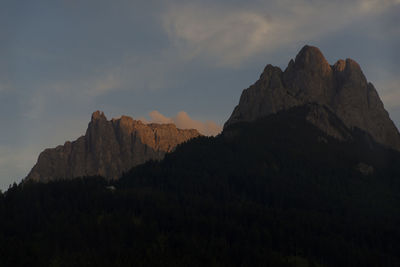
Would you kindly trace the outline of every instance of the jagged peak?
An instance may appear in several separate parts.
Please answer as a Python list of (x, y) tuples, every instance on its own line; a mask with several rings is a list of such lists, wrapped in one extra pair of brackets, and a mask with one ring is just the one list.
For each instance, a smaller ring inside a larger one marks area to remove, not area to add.
[(265, 73), (274, 72), (272, 71), (277, 71), (282, 72), (282, 71), (279, 67), (271, 65), (272, 64), (268, 64), (264, 69), (263, 73), (264, 72)]
[(112, 118), (111, 121), (113, 123), (132, 124), (137, 124), (146, 125), (140, 120), (136, 120), (129, 116), (123, 115), (121, 117), (117, 118)]
[[(364, 88), (368, 83), (366, 78), (359, 64), (354, 60), (350, 58), (345, 59), (347, 60), (338, 60), (332, 67), (333, 70), (335, 74), (337, 80), (342, 82), (348, 83), (354, 85), (351, 87), (357, 88), (361, 86), (362, 87)], [(360, 86), (356, 86), (354, 87), (355, 84), (359, 84)]]
[[(152, 129), (152, 130), (161, 129), (174, 129), (194, 132), (199, 134), (197, 135), (201, 135), (198, 131), (197, 129), (183, 129), (179, 128), (173, 123), (158, 123), (150, 122), (148, 123), (141, 120), (136, 120), (129, 116), (123, 115), (121, 117), (117, 118), (113, 118), (109, 121), (116, 127), (120, 127), (122, 126), (130, 128), (131, 130), (132, 131), (138, 128), (144, 127), (148, 127)], [(96, 110), (98, 111), (93, 112), (91, 121), (93, 122), (98, 121), (107, 121), (106, 117), (102, 111)]]
[(354, 60), (350, 58), (347, 58), (346, 61), (346, 70), (350, 72), (356, 72), (361, 73), (362, 71), (360, 65)]
[(250, 121), (284, 110), (310, 102), (315, 102), (329, 107), (343, 122), (349, 129), (358, 128), (367, 132), (379, 143), (400, 150), (400, 134), (384, 107), (374, 87), (369, 84), (358, 63), (350, 58), (338, 60), (334, 65), (330, 65), (322, 53), (317, 47), (306, 45), (300, 51), (295, 58), (295, 60), (291, 60), (282, 75), (271, 65), (267, 65), (259, 80), (250, 87), (244, 90), (240, 98), (239, 105), (235, 107), (234, 111), (224, 126), (225, 130), (229, 125), (242, 121)]
[(343, 72), (345, 70), (346, 66), (346, 61), (342, 59), (339, 59), (333, 66), (334, 71), (339, 72)]
[(299, 52), (296, 57), (296, 61), (305, 59), (309, 58), (322, 59), (326, 60), (320, 49), (314, 46), (306, 45), (299, 51)]
[(92, 121), (101, 120), (107, 120), (106, 115), (105, 117), (104, 112), (98, 110), (94, 112), (93, 111), (91, 118)]
[(279, 67), (268, 64), (264, 69), (260, 76), (260, 79), (267, 79), (272, 76), (277, 75), (281, 75), (282, 71)]
[(354, 60), (350, 58), (348, 58), (345, 60), (341, 59), (336, 62), (333, 66), (333, 70), (337, 72), (344, 72), (342, 71), (351, 72), (362, 72), (360, 65)]
[(300, 51), (297, 55), (294, 62), (294, 67), (297, 69), (301, 68), (302, 69), (313, 69), (318, 71), (327, 72), (331, 71), (331, 68), (328, 62), (322, 53), (317, 47), (313, 46), (305, 45)]
[(135, 120), (133, 118), (125, 115), (122, 115), (118, 120), (121, 122), (119, 123), (132, 124)]
[(28, 175), (26, 180), (42, 181), (45, 182), (57, 179), (68, 179), (76, 177), (92, 176), (99, 175), (111, 179), (115, 179), (119, 177), (125, 172), (132, 168), (149, 160), (159, 160), (163, 158), (165, 153), (173, 151), (177, 145), (190, 139), (200, 136), (197, 130), (188, 129), (177, 129), (174, 124), (145, 124), (128, 116), (122, 116), (119, 118), (113, 118), (109, 122), (102, 111), (95, 111), (92, 115), (92, 120), (89, 124), (85, 134), (74, 141), (70, 142), (65, 142), (63, 146), (45, 150), (40, 154), (37, 162)]

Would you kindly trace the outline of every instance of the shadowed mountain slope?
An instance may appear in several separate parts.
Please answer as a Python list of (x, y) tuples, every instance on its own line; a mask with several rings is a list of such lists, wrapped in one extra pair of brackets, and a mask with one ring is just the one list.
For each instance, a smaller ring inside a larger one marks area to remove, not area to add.
[(347, 138), (340, 140), (329, 135), (308, 120), (321, 105), (309, 104), (275, 113), (251, 122), (239, 122), (226, 127), (222, 135), (215, 137), (198, 137), (178, 146), (161, 161), (150, 161), (131, 170), (118, 180), (106, 181), (99, 178), (74, 179), (43, 183), (28, 183), (10, 188), (0, 199), (0, 266), (24, 266), (29, 263), (40, 266), (110, 266), (116, 263), (120, 266), (317, 266), (399, 266), (400, 234), (398, 224), (400, 220), (400, 168), (399, 153), (375, 142), (369, 134), (361, 130), (348, 128), (332, 111), (323, 112), (331, 128)]

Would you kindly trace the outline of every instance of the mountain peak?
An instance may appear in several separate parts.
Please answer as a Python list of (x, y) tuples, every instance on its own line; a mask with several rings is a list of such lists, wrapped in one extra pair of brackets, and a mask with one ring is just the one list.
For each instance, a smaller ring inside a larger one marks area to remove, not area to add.
[(346, 61), (342, 59), (339, 59), (333, 66), (333, 70), (337, 72), (343, 72), (345, 70), (346, 66)]
[(349, 71), (362, 72), (360, 65), (354, 60), (350, 58), (345, 59), (347, 60), (339, 59), (332, 67), (333, 70), (338, 72)]
[(106, 115), (105, 117), (104, 112), (98, 110), (94, 112), (93, 112), (91, 117), (91, 121), (102, 120), (107, 120)]
[(310, 59), (325, 59), (322, 53), (319, 48), (315, 47), (316, 46), (305, 45), (299, 52), (296, 57), (296, 61), (309, 58)]
[[(327, 107), (350, 129), (358, 128), (368, 133), (379, 143), (400, 150), (400, 134), (383, 105), (375, 88), (367, 80), (357, 62), (349, 58), (345, 60), (338, 60), (332, 67), (327, 61), (321, 51), (316, 47), (306, 45), (300, 51), (294, 60), (290, 61), (284, 72), (280, 72), (278, 68), (268, 65), (258, 81), (248, 88), (244, 90), (240, 98), (239, 104), (234, 110), (231, 116), (225, 124), (224, 128), (234, 123), (242, 121), (252, 121), (280, 111), (312, 103)], [(318, 125), (321, 121), (315, 120)]]
[(365, 78), (361, 68), (359, 64), (354, 60), (350, 58), (347, 58), (346, 60), (346, 64), (345, 71), (349, 74), (356, 75), (366, 82), (366, 78)]
[(99, 111), (95, 111), (92, 116), (85, 135), (72, 142), (67, 142), (63, 145), (56, 148), (44, 150), (39, 156), (37, 163), (28, 175), (26, 180), (43, 181), (50, 181), (60, 179), (67, 179), (78, 177), (100, 175), (109, 179), (115, 179), (119, 177), (125, 172), (132, 168), (149, 160), (159, 160), (163, 158), (165, 154), (174, 150), (177, 145), (190, 139), (200, 136), (199, 131), (192, 129), (177, 129), (173, 124), (144, 124), (140, 121), (133, 120), (131, 117), (123, 116), (117, 119), (107, 120), (103, 112)]
[(326, 73), (330, 72), (331, 69), (329, 64), (322, 53), (317, 47), (313, 46), (305, 45), (300, 51), (297, 55), (295, 59), (294, 66), (297, 69), (302, 69), (313, 70), (319, 72)]

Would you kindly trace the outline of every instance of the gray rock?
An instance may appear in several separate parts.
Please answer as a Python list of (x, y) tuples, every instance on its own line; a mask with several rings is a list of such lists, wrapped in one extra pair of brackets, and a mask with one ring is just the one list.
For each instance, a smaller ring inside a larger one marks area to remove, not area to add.
[(193, 129), (187, 130), (177, 129), (174, 124), (146, 124), (126, 116), (108, 121), (102, 112), (97, 111), (92, 114), (92, 118), (85, 135), (72, 142), (67, 142), (62, 146), (45, 150), (40, 154), (37, 162), (28, 175), (26, 180), (31, 180), (44, 182), (61, 179), (67, 179), (78, 177), (100, 175), (110, 179), (115, 179), (133, 167), (152, 159), (159, 160), (163, 158), (165, 154), (174, 150), (177, 145), (190, 139), (200, 135), (198, 131)]
[[(379, 143), (400, 151), (400, 135), (372, 84), (367, 81), (359, 65), (353, 59), (339, 60), (331, 67), (318, 48), (310, 46), (304, 46), (294, 60), (291, 60), (284, 71), (271, 65), (267, 65), (259, 80), (242, 93), (239, 103), (235, 108), (231, 116), (225, 124), (224, 129), (234, 123), (242, 121), (251, 121), (292, 107), (304, 105), (308, 103), (316, 103), (327, 108), (336, 114), (349, 129), (359, 128), (367, 132)], [(339, 137), (323, 121), (319, 121), (314, 118), (312, 122), (332, 136)]]

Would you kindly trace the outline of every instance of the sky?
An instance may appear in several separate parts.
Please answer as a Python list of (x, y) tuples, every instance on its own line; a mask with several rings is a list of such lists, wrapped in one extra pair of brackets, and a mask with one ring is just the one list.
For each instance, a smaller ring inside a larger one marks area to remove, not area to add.
[(0, 189), (4, 191), (11, 183), (21, 181), (34, 165), (40, 152), (46, 148), (63, 144), (84, 134), (93, 110), (103, 110), (109, 119), (123, 115), (155, 122), (174, 122), (180, 127), (195, 127), (205, 134), (217, 134), (238, 102), (241, 91), (256, 81), (266, 65), (271, 64), (284, 68), (305, 44), (318, 46), (332, 65), (339, 59), (352, 58), (360, 64), (368, 80), (374, 84), (393, 120), (400, 127), (400, 0), (307, 0), (191, 1), (160, 1), (48, 0), (27, 1), (1, 0), (0, 18)]

